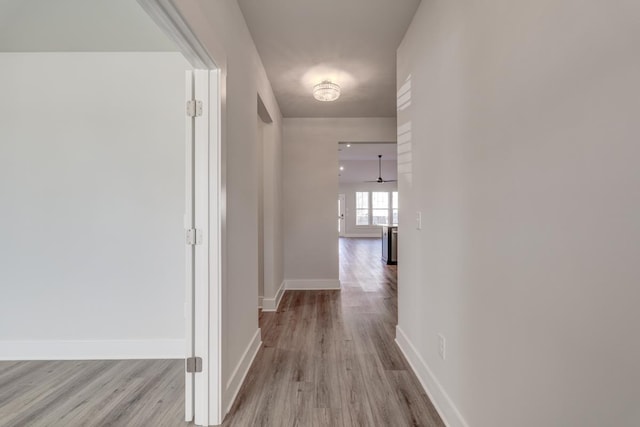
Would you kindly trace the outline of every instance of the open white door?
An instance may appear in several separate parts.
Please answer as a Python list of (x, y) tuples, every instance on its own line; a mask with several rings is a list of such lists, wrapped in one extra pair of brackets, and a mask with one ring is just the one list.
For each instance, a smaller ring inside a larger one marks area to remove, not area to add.
[(187, 140), (186, 231), (187, 287), (186, 291), (187, 357), (185, 365), (185, 421), (194, 421), (196, 425), (206, 426), (217, 423), (220, 417), (220, 287), (220, 238), (219, 183), (220, 160), (218, 139), (219, 125), (218, 72), (210, 70), (195, 70), (187, 73), (186, 81), (187, 95), (186, 105), (187, 123)]
[(345, 235), (345, 215), (346, 207), (345, 202), (346, 204), (345, 194), (339, 194), (338, 199), (338, 226), (339, 236), (342, 237)]

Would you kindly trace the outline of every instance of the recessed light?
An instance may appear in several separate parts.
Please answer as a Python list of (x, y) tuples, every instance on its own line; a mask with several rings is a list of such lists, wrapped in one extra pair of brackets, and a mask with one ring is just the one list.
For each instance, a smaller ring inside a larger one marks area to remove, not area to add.
[(347, 144), (346, 147), (349, 148), (351, 147), (351, 144)]
[(344, 166), (340, 166), (340, 171), (343, 171), (344, 170)]

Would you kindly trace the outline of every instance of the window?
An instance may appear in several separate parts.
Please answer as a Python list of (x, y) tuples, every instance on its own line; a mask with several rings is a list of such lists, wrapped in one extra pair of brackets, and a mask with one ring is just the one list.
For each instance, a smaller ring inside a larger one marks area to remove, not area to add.
[(369, 192), (356, 192), (356, 225), (369, 225)]
[(392, 223), (394, 224), (398, 224), (398, 192), (396, 191), (392, 193), (392, 216), (393, 220)]
[(373, 225), (386, 224), (390, 222), (397, 225), (398, 217), (398, 191), (393, 192), (356, 192), (356, 226), (369, 226)]
[(387, 224), (389, 221), (389, 192), (372, 192), (372, 225)]

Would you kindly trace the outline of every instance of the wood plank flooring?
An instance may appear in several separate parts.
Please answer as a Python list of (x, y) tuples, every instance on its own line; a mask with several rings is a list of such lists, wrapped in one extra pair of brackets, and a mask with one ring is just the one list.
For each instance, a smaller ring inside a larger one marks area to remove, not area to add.
[(397, 319), (397, 266), (386, 266), (381, 260), (381, 243), (379, 239), (340, 239), (340, 265), (341, 291), (286, 291), (277, 313), (261, 313), (260, 320), (263, 337), (263, 345), (224, 424), (229, 426), (445, 426), (394, 342)]
[[(343, 291), (287, 291), (277, 312), (260, 314), (263, 345), (223, 426), (345, 426), (445, 426), (393, 341), (397, 322), (396, 267), (385, 265), (380, 259), (380, 239), (340, 239), (340, 275)], [(0, 362), (0, 427), (146, 426), (165, 427), (183, 426), (184, 388), (183, 362), (176, 360), (94, 361)]]
[(184, 426), (184, 362), (180, 360), (125, 360), (121, 361), (42, 361), (0, 362), (0, 426), (22, 427), (129, 426)]

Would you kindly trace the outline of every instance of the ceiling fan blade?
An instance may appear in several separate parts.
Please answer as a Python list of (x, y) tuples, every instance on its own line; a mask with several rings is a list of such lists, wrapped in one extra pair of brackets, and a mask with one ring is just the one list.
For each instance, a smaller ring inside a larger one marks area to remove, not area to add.
[(386, 182), (384, 183), (389, 182), (397, 182), (397, 180), (383, 180), (383, 182)]

